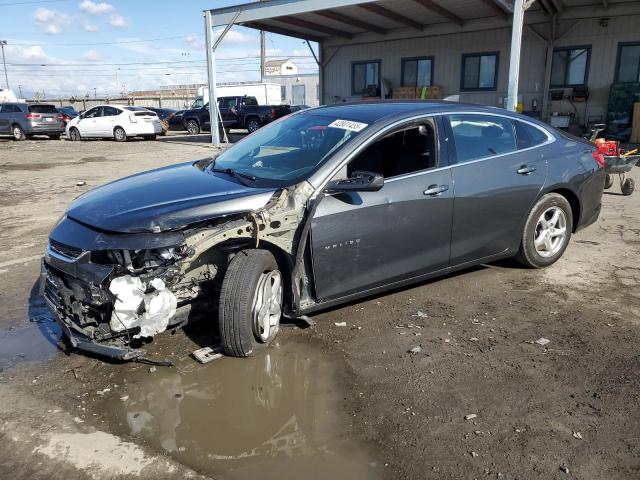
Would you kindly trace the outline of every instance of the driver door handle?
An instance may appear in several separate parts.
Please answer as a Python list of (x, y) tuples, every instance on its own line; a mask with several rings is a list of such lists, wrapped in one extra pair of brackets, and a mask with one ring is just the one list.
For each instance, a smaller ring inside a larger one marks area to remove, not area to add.
[(423, 193), (424, 195), (429, 196), (438, 196), (447, 191), (448, 191), (449, 187), (448, 185), (437, 185), (433, 184), (435, 185), (430, 185)]
[(518, 174), (523, 175), (528, 175), (536, 171), (536, 168), (531, 166), (523, 165), (517, 171)]

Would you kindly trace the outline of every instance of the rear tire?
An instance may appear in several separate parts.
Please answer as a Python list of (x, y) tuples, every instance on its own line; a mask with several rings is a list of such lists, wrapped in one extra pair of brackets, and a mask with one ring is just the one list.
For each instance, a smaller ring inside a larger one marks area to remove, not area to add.
[(552, 265), (563, 255), (569, 243), (573, 229), (573, 219), (571, 206), (564, 196), (555, 193), (551, 193), (544, 196), (534, 205), (526, 221), (523, 233), (519, 252), (515, 258), (518, 262), (527, 267), (534, 268), (542, 268)]
[(71, 141), (79, 141), (81, 140), (81, 136), (79, 131), (77, 128), (73, 127), (69, 130), (69, 136)]
[(12, 132), (14, 140), (17, 141), (24, 141), (26, 138), (26, 136), (23, 129), (18, 125), (14, 125), (12, 128)]
[(121, 142), (126, 142), (127, 140), (127, 135), (125, 131), (122, 127), (115, 127), (114, 130), (114, 137), (116, 141)]
[(635, 188), (635, 183), (633, 179), (629, 178), (627, 178), (622, 185), (621, 188), (623, 195), (627, 196), (631, 195), (634, 192)]
[(198, 135), (200, 132), (200, 127), (199, 123), (195, 120), (189, 120), (186, 127), (188, 133), (192, 135)]
[(610, 189), (613, 185), (614, 181), (612, 176), (610, 174), (606, 174), (605, 181), (604, 189)]
[(265, 250), (243, 250), (236, 254), (229, 265), (222, 284), (219, 308), (219, 322), (220, 336), (225, 353), (230, 356), (239, 357), (253, 356), (256, 352), (265, 348), (272, 342), (278, 332), (282, 309), (283, 288), (282, 283), (283, 278), (273, 254)]

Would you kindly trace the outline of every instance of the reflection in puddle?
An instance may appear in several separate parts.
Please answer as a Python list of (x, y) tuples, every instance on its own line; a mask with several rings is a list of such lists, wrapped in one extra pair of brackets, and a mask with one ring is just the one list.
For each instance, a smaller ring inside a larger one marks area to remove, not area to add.
[(293, 470), (297, 479), (332, 478), (368, 479), (377, 477), (372, 461), (363, 450), (347, 439), (350, 418), (340, 413), (340, 394), (335, 381), (336, 363), (288, 339), (286, 346), (270, 348), (267, 353), (248, 359), (225, 358), (204, 367), (187, 358), (173, 369), (158, 368), (153, 374), (142, 368), (127, 378), (127, 391), (118, 393), (126, 400), (113, 396), (106, 405), (121, 432), (144, 438), (154, 446), (167, 452), (183, 463), (203, 473), (223, 474), (224, 478), (244, 478), (250, 474), (261, 478), (290, 478)]

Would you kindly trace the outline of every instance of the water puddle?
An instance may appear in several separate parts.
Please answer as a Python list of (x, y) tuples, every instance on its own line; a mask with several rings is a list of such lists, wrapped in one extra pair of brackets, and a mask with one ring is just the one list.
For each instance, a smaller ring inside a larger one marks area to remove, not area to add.
[(47, 317), (38, 318), (27, 326), (8, 330), (0, 330), (0, 371), (5, 370), (20, 363), (28, 362), (45, 361), (54, 357), (59, 350), (57, 346), (58, 340), (61, 336), (61, 331), (58, 325), (50, 318)]
[(305, 345), (298, 344), (289, 338), (285, 345), (273, 347), (256, 357), (247, 359), (224, 358), (209, 365), (200, 365), (187, 358), (173, 368), (158, 368), (151, 374), (147, 366), (127, 375), (125, 387), (103, 402), (102, 406), (113, 423), (112, 429), (119, 433), (141, 438), (154, 447), (169, 454), (180, 462), (204, 474), (219, 475), (226, 479), (245, 478), (278, 479), (295, 477), (307, 479), (348, 478), (352, 480), (377, 478), (379, 472), (374, 460), (363, 447), (349, 440), (351, 418), (342, 412), (342, 399), (336, 376), (339, 366), (336, 362)]

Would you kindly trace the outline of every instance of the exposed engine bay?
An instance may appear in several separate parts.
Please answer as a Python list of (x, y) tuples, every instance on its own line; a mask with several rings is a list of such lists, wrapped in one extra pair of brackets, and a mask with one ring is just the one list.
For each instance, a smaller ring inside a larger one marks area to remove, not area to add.
[[(258, 246), (271, 250), (286, 262), (292, 271), (303, 255), (298, 255), (298, 248), (304, 233), (307, 202), (314, 188), (305, 181), (295, 186), (274, 192), (264, 206), (256, 210), (203, 220), (182, 227), (165, 230), (159, 225), (155, 232), (119, 233), (101, 231), (77, 221), (69, 215), (60, 220), (52, 231), (43, 262), (41, 280), (41, 292), (74, 348), (121, 360), (140, 359), (145, 351), (132, 347), (135, 343), (186, 323), (187, 317), (178, 315), (180, 309), (200, 299), (213, 296), (231, 258), (239, 249)], [(293, 282), (295, 292), (289, 292), (297, 305), (300, 298), (299, 285), (309, 285), (305, 280)]]

